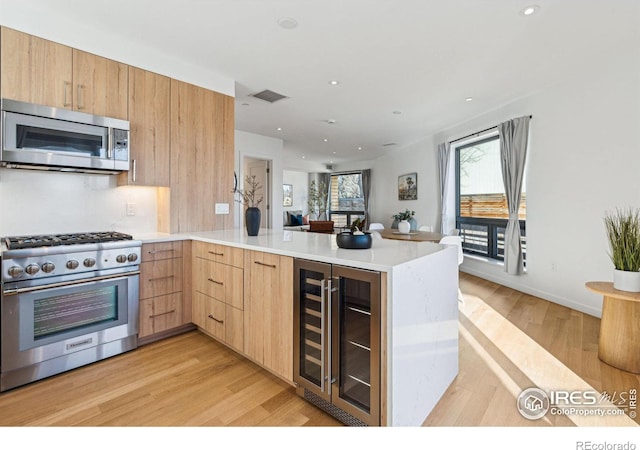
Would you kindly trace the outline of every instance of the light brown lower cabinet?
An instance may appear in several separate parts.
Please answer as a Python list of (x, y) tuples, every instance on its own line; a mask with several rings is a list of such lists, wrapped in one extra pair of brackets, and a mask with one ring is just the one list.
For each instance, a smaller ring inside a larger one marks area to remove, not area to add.
[(244, 338), (243, 320), (244, 310), (244, 288), (243, 284), (244, 274), (242, 267), (236, 267), (238, 260), (242, 261), (242, 249), (200, 242), (193, 242), (193, 248), (192, 281), (193, 285), (192, 307), (193, 315), (193, 323), (209, 335), (242, 353)]
[(139, 344), (145, 344), (183, 331), (192, 327), (189, 300), (190, 296), (184, 296), (184, 273), (190, 269), (184, 267), (183, 248), (183, 242), (179, 241), (142, 244), (140, 271), (139, 329), (138, 333)]
[(293, 258), (262, 252), (245, 250), (244, 267), (244, 353), (249, 357), (276, 374), (293, 384)]

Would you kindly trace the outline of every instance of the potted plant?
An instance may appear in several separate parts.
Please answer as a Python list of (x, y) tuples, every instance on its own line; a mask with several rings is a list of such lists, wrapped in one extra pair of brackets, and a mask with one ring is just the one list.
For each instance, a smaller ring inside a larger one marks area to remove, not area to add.
[(640, 292), (640, 211), (637, 209), (630, 208), (625, 210), (617, 209), (615, 212), (606, 214), (604, 220), (610, 251), (609, 255), (614, 265), (614, 288), (621, 290), (632, 292)]
[(400, 222), (404, 220), (408, 222), (410, 226), (410, 231), (415, 231), (417, 228), (417, 223), (414, 218), (415, 212), (407, 209), (404, 212), (400, 212), (396, 214), (392, 215), (392, 217), (394, 220), (391, 226), (392, 229), (397, 229)]
[(245, 214), (245, 224), (247, 232), (249, 236), (257, 236), (260, 227), (261, 217), (261, 212), (258, 207), (264, 197), (257, 198), (257, 192), (262, 189), (261, 185), (256, 179), (255, 175), (251, 176), (246, 176), (245, 181), (246, 189), (239, 189), (236, 191), (241, 198), (235, 200), (246, 207)]

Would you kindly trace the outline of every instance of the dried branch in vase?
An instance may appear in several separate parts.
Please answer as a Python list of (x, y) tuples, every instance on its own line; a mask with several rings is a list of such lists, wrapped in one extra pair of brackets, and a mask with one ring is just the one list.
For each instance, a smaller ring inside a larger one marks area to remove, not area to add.
[(246, 176), (245, 181), (245, 185), (249, 187), (246, 189), (237, 189), (236, 193), (241, 197), (235, 201), (240, 203), (247, 207), (256, 207), (263, 201), (263, 197), (257, 198), (257, 194), (262, 188), (261, 184), (257, 181), (255, 175), (251, 176)]

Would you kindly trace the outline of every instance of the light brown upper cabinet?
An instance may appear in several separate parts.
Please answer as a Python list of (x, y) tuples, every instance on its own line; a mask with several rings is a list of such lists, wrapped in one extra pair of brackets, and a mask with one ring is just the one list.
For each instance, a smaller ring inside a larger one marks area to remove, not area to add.
[(20, 101), (68, 109), (72, 108), (73, 95), (72, 74), (73, 48), (59, 44), (8, 28), (2, 26), (1, 33), (1, 97)]
[(1, 95), (5, 98), (56, 107), (127, 120), (128, 116), (127, 104), (128, 98), (128, 65), (114, 61), (14, 30), (3, 27), (1, 33)]
[(130, 170), (119, 175), (118, 184), (123, 185), (160, 186), (170, 186), (170, 78), (134, 67), (129, 67), (129, 98), (128, 103), (130, 126), (130, 157), (131, 165)]
[(171, 83), (171, 181), (170, 204), (170, 233), (206, 231), (233, 227), (233, 214), (215, 214), (215, 203), (229, 203), (229, 209), (233, 212), (234, 128), (234, 99), (229, 96), (173, 79)]

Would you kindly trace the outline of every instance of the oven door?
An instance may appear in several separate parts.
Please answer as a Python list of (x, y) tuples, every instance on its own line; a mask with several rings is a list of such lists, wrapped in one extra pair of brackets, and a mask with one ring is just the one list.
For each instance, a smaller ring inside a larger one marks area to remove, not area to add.
[(47, 361), (136, 335), (138, 326), (138, 294), (139, 274), (103, 277), (99, 280), (43, 286), (19, 290), (15, 293), (4, 292), (1, 304), (1, 365), (3, 373)]

